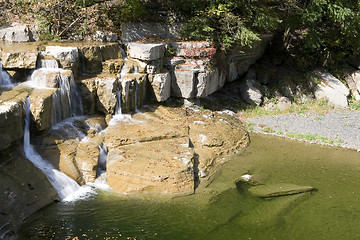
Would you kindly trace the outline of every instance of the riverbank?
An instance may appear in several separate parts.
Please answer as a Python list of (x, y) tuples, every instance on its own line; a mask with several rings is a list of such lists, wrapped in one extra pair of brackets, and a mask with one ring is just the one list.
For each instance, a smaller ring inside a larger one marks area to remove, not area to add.
[(310, 112), (304, 113), (289, 113), (274, 115), (248, 118), (244, 119), (247, 123), (249, 130), (253, 132), (274, 135), (312, 143), (342, 147), (347, 149), (351, 149), (360, 152), (360, 111), (341, 109), (333, 109), (323, 113)]

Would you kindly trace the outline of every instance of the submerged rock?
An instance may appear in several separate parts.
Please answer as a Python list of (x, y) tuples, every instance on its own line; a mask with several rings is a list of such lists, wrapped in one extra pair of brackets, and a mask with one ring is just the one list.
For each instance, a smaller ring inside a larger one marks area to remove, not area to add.
[(317, 190), (313, 187), (309, 186), (301, 186), (293, 184), (286, 184), (281, 183), (277, 184), (273, 184), (265, 185), (254, 186), (248, 189), (249, 193), (253, 195), (254, 196), (265, 198), (270, 197), (275, 197), (289, 195), (297, 194), (307, 192), (313, 191)]

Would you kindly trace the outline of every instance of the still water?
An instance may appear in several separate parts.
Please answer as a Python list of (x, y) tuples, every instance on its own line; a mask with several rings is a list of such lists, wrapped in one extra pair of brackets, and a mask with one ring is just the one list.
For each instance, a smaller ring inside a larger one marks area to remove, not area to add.
[[(149, 200), (145, 197), (117, 195), (105, 191), (76, 202), (54, 204), (40, 211), (31, 217), (21, 229), (18, 239), (150, 239), (165, 240), (196, 239), (200, 240), (265, 239), (360, 239), (360, 153), (352, 151), (297, 142), (279, 138), (257, 135), (251, 135), (251, 145), (240, 154), (235, 155), (212, 176), (201, 184), (195, 195), (166, 199)], [(262, 183), (268, 184), (277, 183), (288, 183), (316, 187), (316, 192), (269, 198), (252, 197), (247, 190), (248, 186), (244, 184), (236, 186), (235, 182), (244, 174), (257, 175)]]

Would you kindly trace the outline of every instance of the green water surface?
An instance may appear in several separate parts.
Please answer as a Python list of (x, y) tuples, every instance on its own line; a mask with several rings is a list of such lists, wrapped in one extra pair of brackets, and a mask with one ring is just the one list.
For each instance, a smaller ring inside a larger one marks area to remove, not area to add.
[[(212, 176), (202, 182), (195, 195), (166, 199), (149, 200), (145, 197), (117, 195), (107, 192), (101, 192), (86, 199), (70, 203), (59, 203), (51, 205), (32, 216), (21, 229), (18, 239), (146, 239), (171, 240), (190, 239), (194, 240), (265, 239), (360, 239), (360, 153), (347, 150), (296, 142), (280, 138), (257, 135), (251, 135), (251, 145), (242, 153), (235, 155)], [(245, 173), (259, 176), (260, 182), (270, 185), (274, 183), (288, 183), (315, 187), (318, 191), (265, 199), (252, 196), (247, 190), (251, 185), (234, 183)]]

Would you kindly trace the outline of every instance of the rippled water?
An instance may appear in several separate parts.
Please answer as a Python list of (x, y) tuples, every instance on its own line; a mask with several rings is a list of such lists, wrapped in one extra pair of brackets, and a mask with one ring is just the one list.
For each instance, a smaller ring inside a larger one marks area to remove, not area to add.
[[(360, 153), (346, 150), (300, 143), (278, 138), (253, 135), (251, 145), (244, 153), (232, 157), (230, 161), (218, 170), (215, 175), (201, 185), (195, 195), (176, 198), (171, 200), (162, 199), (154, 200), (131, 196), (121, 196), (102, 191), (86, 199), (75, 202), (54, 204), (33, 215), (22, 228), (19, 239), (166, 239), (170, 240), (185, 239), (300, 239), (359, 239), (360, 209)], [(248, 186), (236, 187), (235, 182), (241, 175), (246, 174), (258, 174), (265, 183), (290, 183), (315, 187), (318, 191), (309, 193), (265, 199), (251, 196), (247, 190)]]

